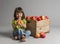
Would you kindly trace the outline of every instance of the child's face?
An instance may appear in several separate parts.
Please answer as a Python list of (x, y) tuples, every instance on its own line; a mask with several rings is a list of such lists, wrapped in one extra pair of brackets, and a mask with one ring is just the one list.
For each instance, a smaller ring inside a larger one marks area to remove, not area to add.
[(23, 14), (24, 13), (16, 13), (16, 17), (19, 18), (21, 18)]

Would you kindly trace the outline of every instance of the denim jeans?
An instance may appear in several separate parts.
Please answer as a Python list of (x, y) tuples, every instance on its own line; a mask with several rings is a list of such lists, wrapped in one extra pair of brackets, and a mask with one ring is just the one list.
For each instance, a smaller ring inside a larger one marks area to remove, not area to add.
[(22, 35), (25, 35), (24, 31), (22, 30), (24, 29), (18, 29), (18, 38), (21, 39)]
[(13, 37), (18, 36), (18, 29), (14, 29), (16, 30), (13, 30)]
[(23, 31), (23, 29), (18, 29), (18, 31), (19, 35), (18, 33), (19, 40), (23, 34), (24, 35), (25, 35), (27, 39), (31, 34), (30, 30)]
[(23, 29), (17, 29), (13, 31), (13, 36), (18, 36), (19, 40), (23, 34), (27, 37), (29, 37), (31, 34), (30, 30), (23, 31)]

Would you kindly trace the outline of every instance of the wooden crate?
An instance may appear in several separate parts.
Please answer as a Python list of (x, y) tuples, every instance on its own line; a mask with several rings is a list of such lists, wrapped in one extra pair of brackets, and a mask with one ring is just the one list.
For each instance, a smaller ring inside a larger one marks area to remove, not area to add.
[(31, 35), (35, 37), (35, 35), (41, 32), (49, 32), (50, 30), (50, 20), (48, 19), (44, 20), (38, 21), (31, 20), (30, 23), (27, 23), (27, 30), (28, 28), (31, 32)]

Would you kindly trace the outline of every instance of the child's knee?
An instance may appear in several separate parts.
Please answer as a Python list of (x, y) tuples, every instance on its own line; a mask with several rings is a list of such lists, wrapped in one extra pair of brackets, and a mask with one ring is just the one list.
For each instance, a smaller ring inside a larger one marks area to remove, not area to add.
[(28, 38), (31, 34), (31, 31), (30, 30), (26, 30), (25, 33), (25, 34)]
[(16, 30), (13, 31), (13, 36), (17, 36), (18, 35), (18, 31)]

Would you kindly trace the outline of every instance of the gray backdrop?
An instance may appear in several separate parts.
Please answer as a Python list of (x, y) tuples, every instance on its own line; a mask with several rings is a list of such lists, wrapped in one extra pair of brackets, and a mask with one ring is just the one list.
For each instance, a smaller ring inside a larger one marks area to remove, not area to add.
[[(0, 29), (0, 32), (2, 30), (3, 31), (6, 30), (4, 31), (12, 29), (11, 22), (13, 18), (14, 10), (15, 8), (20, 6), (21, 7), (22, 7), (24, 11), (26, 16), (28, 15), (32, 16), (35, 15), (40, 16), (41, 15), (45, 15), (49, 16), (49, 17), (51, 21), (51, 26), (54, 27), (59, 27), (60, 25), (59, 21), (60, 23), (60, 0), (0, 0), (0, 26), (2, 29)], [(3, 26), (5, 29), (3, 30)]]

